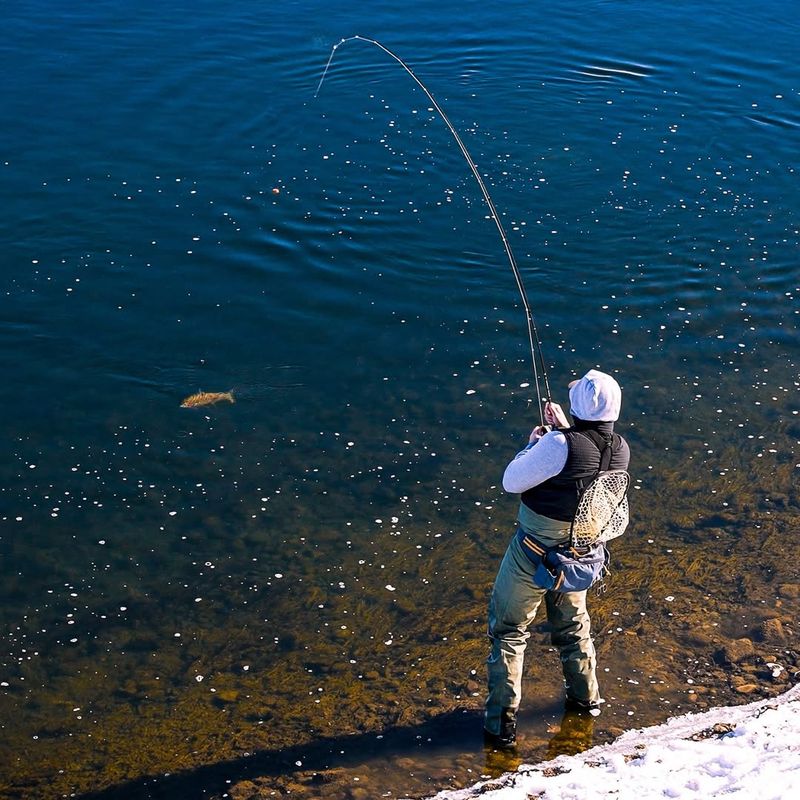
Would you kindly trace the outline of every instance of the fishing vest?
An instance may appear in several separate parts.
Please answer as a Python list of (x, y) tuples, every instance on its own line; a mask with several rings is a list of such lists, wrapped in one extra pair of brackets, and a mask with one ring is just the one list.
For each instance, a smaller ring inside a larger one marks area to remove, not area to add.
[[(555, 520), (571, 522), (574, 518), (582, 489), (600, 470), (626, 470), (629, 462), (629, 448), (624, 439), (618, 434), (591, 428), (579, 430), (570, 428), (561, 431), (568, 441), (568, 456), (564, 467), (558, 475), (522, 493), (521, 500), (529, 508), (536, 513)], [(603, 456), (601, 466), (601, 451)]]

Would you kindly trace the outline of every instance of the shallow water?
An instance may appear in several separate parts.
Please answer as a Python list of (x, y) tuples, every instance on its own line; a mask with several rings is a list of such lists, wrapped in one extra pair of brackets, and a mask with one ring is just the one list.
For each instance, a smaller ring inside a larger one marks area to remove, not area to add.
[[(121, 798), (192, 796), (418, 796), (515, 767), (514, 759), (484, 752), (480, 738), (486, 599), (513, 525), (516, 502), (499, 488), (500, 474), (536, 419), (522, 311), (494, 226), (457, 146), (406, 74), (372, 46), (352, 41), (340, 49), (318, 98), (312, 96), (333, 43), (356, 32), (381, 39), (411, 65), (446, 110), (487, 180), (524, 275), (544, 344), (556, 400), (574, 373), (594, 364), (619, 376), (626, 401), (620, 428), (633, 447), (633, 522), (613, 549), (614, 574), (607, 593), (591, 602), (608, 709), (592, 728), (562, 719), (558, 663), (542, 625), (532, 634), (518, 758), (529, 761), (587, 746), (680, 711), (778, 692), (797, 672), (798, 569), (792, 558), (798, 440), (797, 266), (798, 18), (782, 4), (579, 2), (546, 11), (518, 2), (465, 12), (459, 3), (371, 4), (368, 19), (342, 3), (320, 12), (313, 4), (125, 4), (112, 0), (75, 11), (45, 1), (9, 11), (0, 65), (11, 78), (0, 90), (9, 123), (0, 130), (0, 171), (4, 201), (0, 318), (4, 459), (0, 496), (0, 726), (0, 786), (7, 797), (95, 796)], [(180, 401), (197, 390), (234, 392), (236, 404), (181, 410)]]

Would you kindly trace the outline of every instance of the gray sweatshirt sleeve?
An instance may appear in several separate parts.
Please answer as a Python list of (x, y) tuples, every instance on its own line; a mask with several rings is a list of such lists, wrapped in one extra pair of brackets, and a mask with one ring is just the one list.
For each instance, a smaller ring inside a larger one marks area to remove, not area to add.
[(534, 445), (527, 447), (518, 453), (506, 468), (503, 477), (503, 488), (510, 493), (521, 493), (560, 473), (565, 465), (568, 457), (568, 445), (566, 437), (559, 431), (550, 431)]

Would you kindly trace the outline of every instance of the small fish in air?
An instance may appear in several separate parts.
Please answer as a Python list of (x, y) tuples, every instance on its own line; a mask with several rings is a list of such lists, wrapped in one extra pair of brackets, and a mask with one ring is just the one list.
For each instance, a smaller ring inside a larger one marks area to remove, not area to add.
[(231, 403), (235, 402), (232, 391), (224, 392), (209, 392), (199, 391), (199, 392), (185, 398), (181, 404), (181, 408), (188, 408), (212, 405), (222, 401), (227, 401)]

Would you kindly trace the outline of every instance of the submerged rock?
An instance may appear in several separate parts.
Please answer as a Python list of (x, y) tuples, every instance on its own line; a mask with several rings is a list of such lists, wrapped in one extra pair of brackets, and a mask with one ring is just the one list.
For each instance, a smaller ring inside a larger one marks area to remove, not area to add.
[(785, 643), (787, 639), (781, 620), (777, 618), (771, 618), (763, 621), (759, 626), (758, 633), (759, 640), (768, 644), (776, 644), (780, 645)]
[(732, 664), (738, 664), (755, 656), (755, 649), (752, 641), (748, 638), (740, 638), (742, 639), (732, 640), (725, 645), (716, 653), (716, 658), (723, 663)]

